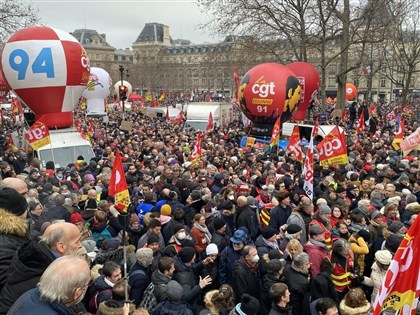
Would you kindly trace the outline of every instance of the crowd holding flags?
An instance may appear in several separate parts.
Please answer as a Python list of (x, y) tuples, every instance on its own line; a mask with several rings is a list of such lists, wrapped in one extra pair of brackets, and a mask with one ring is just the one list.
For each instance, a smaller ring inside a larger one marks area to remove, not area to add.
[[(179, 124), (183, 122), (184, 118), (183, 120), (183, 111), (180, 111), (177, 117), (171, 120), (171, 123), (175, 124)], [(169, 117), (169, 112), (168, 115)]]
[(324, 166), (336, 164), (348, 164), (348, 159), (346, 143), (346, 138), (343, 131), (340, 131), (339, 127), (335, 126), (328, 135), (326, 135), (322, 141), (317, 145), (317, 149), (319, 153), (319, 162), (321, 166)]
[(395, 314), (404, 315), (415, 315), (420, 293), (420, 233), (418, 232), (420, 228), (420, 218), (418, 217), (408, 230), (397, 251), (387, 271), (380, 287), (373, 306), (373, 315), (378, 315), (382, 312), (388, 309), (394, 309)]
[(200, 163), (202, 154), (202, 134), (203, 133), (199, 132), (197, 134), (197, 140), (193, 150), (192, 150), (190, 158), (190, 162), (193, 164), (197, 164)]
[(308, 149), (306, 155), (303, 168), (303, 174), (305, 175), (303, 188), (307, 196), (313, 201), (314, 195), (313, 185), (314, 181), (314, 173), (313, 175), (314, 169), (314, 139), (318, 133), (318, 116), (312, 131)]
[(120, 154), (117, 149), (115, 152), (115, 159), (114, 159), (112, 171), (110, 179), (108, 194), (111, 196), (115, 196), (115, 207), (119, 212), (123, 214), (127, 213), (130, 202), (130, 198), (127, 184), (124, 171)]
[(296, 160), (302, 163), (303, 161), (303, 153), (301, 148), (300, 137), (299, 125), (295, 125), (291, 136), (289, 140), (289, 142), (285, 150), (291, 153), (295, 156)]

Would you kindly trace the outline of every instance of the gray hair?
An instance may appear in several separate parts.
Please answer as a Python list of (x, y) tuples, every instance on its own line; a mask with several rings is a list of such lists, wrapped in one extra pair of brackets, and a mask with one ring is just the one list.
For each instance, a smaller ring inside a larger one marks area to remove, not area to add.
[(65, 303), (74, 302), (73, 298), (75, 290), (78, 288), (83, 288), (88, 285), (90, 277), (90, 271), (87, 262), (81, 258), (76, 256), (64, 256), (53, 261), (45, 271), (41, 277), (38, 287), (40, 291), (40, 297), (50, 302)]
[(292, 265), (298, 269), (302, 269), (303, 266), (309, 262), (309, 256), (307, 253), (303, 252), (295, 256), (293, 260)]
[(36, 188), (32, 188), (28, 190), (28, 197), (31, 198), (37, 198), (39, 194)]
[(362, 199), (358, 201), (358, 207), (362, 207), (363, 205), (368, 206), (370, 205), (370, 200), (366, 199)]

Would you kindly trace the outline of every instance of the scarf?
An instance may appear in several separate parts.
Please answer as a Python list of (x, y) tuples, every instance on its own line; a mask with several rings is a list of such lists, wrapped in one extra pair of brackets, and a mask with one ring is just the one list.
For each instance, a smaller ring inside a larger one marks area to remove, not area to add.
[(310, 237), (309, 242), (312, 244), (318, 247), (320, 247), (327, 251), (327, 252), (329, 251), (326, 244), (324, 243), (311, 238)]
[(208, 244), (212, 243), (211, 242), (211, 235), (207, 228), (208, 227), (203, 227), (197, 223), (194, 223), (194, 227), (195, 227), (200, 231), (205, 234), (206, 239)]
[(279, 249), (279, 246), (277, 242), (271, 242), (267, 240), (264, 238), (262, 238), (263, 242), (270, 247), (274, 249)]

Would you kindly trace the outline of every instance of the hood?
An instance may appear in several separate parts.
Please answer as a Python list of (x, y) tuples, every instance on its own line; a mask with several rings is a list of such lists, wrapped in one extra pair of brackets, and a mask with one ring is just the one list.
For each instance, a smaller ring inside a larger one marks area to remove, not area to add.
[(154, 285), (165, 284), (167, 284), (171, 279), (171, 278), (165, 275), (158, 270), (157, 270), (152, 274), (151, 278), (151, 282), (152, 281)]
[(19, 217), (3, 209), (0, 209), (0, 234), (7, 235), (14, 235), (19, 237), (23, 237), (27, 234), (28, 230), (28, 224), (26, 219), (21, 217)]
[(345, 315), (357, 315), (368, 314), (371, 306), (370, 303), (362, 307), (352, 308), (346, 305), (344, 300), (342, 300), (339, 306), (340, 309), (342, 314)]
[(408, 210), (413, 212), (418, 213), (420, 212), (420, 204), (418, 202), (414, 202), (414, 203), (407, 204), (405, 208), (405, 210)]
[[(122, 303), (114, 300), (109, 300), (103, 303), (100, 303), (97, 312), (97, 314), (106, 315), (118, 315), (122, 314)], [(135, 307), (131, 302), (129, 305), (129, 314), (133, 313), (135, 309)]]

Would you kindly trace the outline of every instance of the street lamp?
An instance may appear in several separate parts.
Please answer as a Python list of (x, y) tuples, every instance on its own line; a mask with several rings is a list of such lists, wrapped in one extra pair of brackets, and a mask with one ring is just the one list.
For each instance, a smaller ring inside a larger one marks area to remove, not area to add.
[(129, 77), (128, 69), (125, 69), (124, 66), (120, 65), (119, 67), (120, 75), (120, 79), (121, 81), (119, 89), (119, 97), (122, 103), (123, 114), (125, 110), (125, 106), (124, 102), (127, 98), (128, 89), (129, 88), (124, 85), (124, 73), (127, 78)]

